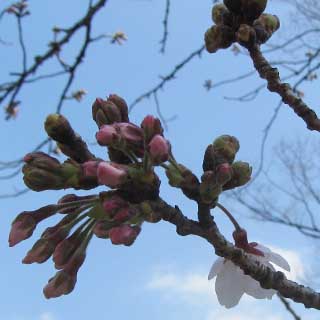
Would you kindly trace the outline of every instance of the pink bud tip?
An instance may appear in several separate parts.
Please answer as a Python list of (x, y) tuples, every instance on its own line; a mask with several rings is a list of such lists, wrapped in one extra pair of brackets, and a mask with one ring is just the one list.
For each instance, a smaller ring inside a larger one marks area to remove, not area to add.
[(100, 162), (98, 166), (97, 174), (98, 176), (98, 180), (100, 184), (106, 185), (112, 188), (116, 187), (122, 184), (125, 180), (127, 176), (127, 171), (119, 166), (116, 167), (115, 164), (113, 164), (106, 162)]
[(114, 126), (112, 125), (103, 125), (100, 129), (96, 134), (96, 139), (99, 144), (103, 146), (108, 146), (112, 144), (118, 137), (118, 134)]
[(153, 137), (148, 146), (148, 150), (153, 164), (157, 165), (162, 163), (168, 160), (169, 158), (170, 149), (170, 145), (168, 141), (165, 138), (158, 134)]
[(97, 176), (97, 169), (99, 162), (97, 161), (88, 161), (84, 163), (83, 164), (82, 166), (85, 177), (86, 176), (95, 177)]
[(19, 215), (18, 216), (13, 223), (11, 229), (9, 236), (9, 246), (11, 247), (30, 237), (33, 233), (34, 229), (35, 229), (37, 224), (34, 218), (31, 214), (27, 213), (23, 213)]
[(63, 270), (58, 272), (57, 272), (55, 276), (49, 280), (48, 284), (47, 284), (43, 290), (44, 295), (47, 299), (54, 298), (64, 295), (68, 294), (73, 291), (74, 288), (77, 280), (77, 276), (75, 275), (70, 275)]
[(135, 240), (140, 232), (141, 228), (136, 226), (132, 227), (128, 225), (121, 225), (121, 226), (110, 229), (109, 234), (110, 239), (113, 244), (116, 245), (124, 244), (124, 245), (128, 246), (132, 245)]

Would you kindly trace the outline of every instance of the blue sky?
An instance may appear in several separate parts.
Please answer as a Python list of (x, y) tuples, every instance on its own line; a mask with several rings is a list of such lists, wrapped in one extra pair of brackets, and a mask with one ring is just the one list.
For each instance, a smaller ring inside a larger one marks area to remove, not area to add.
[[(21, 320), (108, 319), (114, 318), (153, 319), (249, 320), (264, 316), (265, 320), (284, 320), (289, 318), (276, 298), (271, 301), (258, 301), (248, 298), (243, 300), (237, 308), (227, 311), (218, 305), (212, 283), (207, 283), (206, 276), (215, 258), (213, 251), (205, 242), (195, 238), (179, 238), (170, 224), (146, 225), (134, 246), (127, 248), (112, 246), (106, 241), (95, 239), (91, 243), (86, 263), (79, 272), (77, 288), (71, 295), (48, 301), (42, 296), (42, 288), (55, 272), (51, 260), (43, 265), (26, 266), (19, 263), (42, 229), (36, 232), (35, 236), (12, 249), (6, 245), (11, 221), (21, 211), (34, 209), (57, 200), (63, 192), (30, 192), (16, 199), (1, 200), (0, 249), (2, 256), (0, 279), (2, 285), (0, 319)], [(84, 88), (89, 92), (83, 102), (67, 101), (63, 111), (77, 131), (89, 142), (94, 141), (96, 127), (91, 118), (91, 104), (96, 97), (116, 93), (122, 96), (130, 103), (141, 93), (149, 89), (159, 81), (159, 76), (167, 74), (172, 68), (192, 51), (201, 46), (204, 32), (210, 25), (211, 1), (173, 1), (169, 24), (170, 32), (166, 55), (159, 54), (159, 41), (162, 36), (162, 23), (165, 0), (119, 0), (109, 2), (97, 18), (95, 28), (97, 34), (124, 31), (130, 39), (122, 46), (111, 45), (106, 41), (95, 44), (90, 50), (85, 63), (80, 68), (73, 90)], [(212, 55), (204, 53), (201, 59), (197, 58), (178, 74), (177, 79), (169, 83), (158, 95), (164, 117), (179, 116), (170, 124), (166, 135), (171, 142), (177, 159), (199, 174), (205, 148), (218, 135), (227, 133), (237, 136), (242, 144), (238, 159), (257, 164), (263, 130), (279, 100), (277, 96), (264, 90), (256, 100), (245, 104), (226, 100), (224, 96), (237, 95), (258, 83), (263, 83), (256, 74), (248, 81), (206, 92), (202, 83), (207, 79), (219, 81), (253, 69), (247, 56), (235, 56), (228, 50)], [(54, 110), (58, 93), (63, 84), (59, 78), (25, 88), (21, 95), (23, 103), (18, 119), (8, 122), (1, 120), (0, 133), (1, 161), (19, 158), (45, 137), (42, 125), (46, 115)], [(250, 238), (271, 246), (287, 257), (293, 266), (292, 278), (310, 281), (314, 249), (312, 242), (294, 231), (280, 226), (256, 222), (238, 214), (242, 210), (224, 198), (224, 205), (232, 207), (241, 224), (248, 229)], [(31, 16), (25, 19), (26, 37), (29, 48), (37, 52), (44, 51), (53, 25), (65, 26), (82, 14), (86, 7), (75, 0), (30, 1)], [(315, 137), (315, 133), (308, 132), (303, 122), (287, 107), (283, 107), (271, 133), (267, 148), (267, 163), (273, 163), (272, 147), (282, 139), (292, 141), (297, 137)], [(1, 82), (6, 78), (7, 72), (17, 69), (16, 62), (20, 55), (14, 46), (0, 47), (1, 74)], [(164, 181), (161, 190), (163, 196), (169, 203), (177, 204), (190, 216), (195, 216), (195, 206), (184, 198), (177, 190), (171, 190)], [(156, 114), (154, 100), (145, 100), (132, 111), (131, 119), (139, 124), (145, 114)], [(0, 21), (0, 34), (2, 39), (17, 42), (17, 35), (11, 18)], [(9, 193), (22, 187), (22, 179), (20, 175), (14, 180), (0, 181), (0, 193)], [(288, 8), (282, 3), (271, 1), (268, 9), (282, 18), (288, 18)], [(216, 219), (225, 234), (230, 235), (232, 230), (227, 220), (218, 213)], [(307, 86), (306, 101), (316, 106), (316, 86)], [(316, 319), (317, 312), (297, 308), (306, 320)], [(290, 24), (285, 22), (279, 35), (284, 37)], [(76, 40), (66, 52), (67, 57), (75, 51)], [(97, 147), (91, 148), (98, 153), (103, 154)], [(5, 0), (0, 9), (11, 2)]]

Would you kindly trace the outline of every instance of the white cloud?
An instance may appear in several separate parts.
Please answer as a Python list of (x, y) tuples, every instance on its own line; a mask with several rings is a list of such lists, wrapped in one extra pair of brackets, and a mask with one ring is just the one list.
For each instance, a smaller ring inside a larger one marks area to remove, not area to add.
[[(246, 295), (243, 296), (238, 306), (231, 310), (227, 310), (219, 305), (214, 289), (214, 281), (208, 281), (206, 272), (187, 270), (180, 272), (171, 266), (161, 270), (157, 270), (146, 283), (146, 289), (155, 291), (161, 294), (162, 299), (165, 299), (168, 304), (173, 302), (200, 308), (202, 310), (206, 310), (205, 320), (255, 320), (263, 317), (264, 320), (282, 320), (287, 319), (287, 315), (275, 297), (272, 301), (258, 300)], [(269, 246), (269, 248), (283, 256), (289, 262), (291, 269), (291, 273), (286, 273), (287, 277), (293, 280), (300, 280), (305, 278), (306, 270), (301, 256), (295, 251)]]
[(53, 313), (47, 312), (45, 312), (41, 314), (39, 318), (39, 320), (55, 320), (55, 317), (51, 314)]

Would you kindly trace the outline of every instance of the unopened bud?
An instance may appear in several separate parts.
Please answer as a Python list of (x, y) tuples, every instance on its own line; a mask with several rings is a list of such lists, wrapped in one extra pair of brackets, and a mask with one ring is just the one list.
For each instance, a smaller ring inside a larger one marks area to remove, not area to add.
[(62, 271), (57, 272), (55, 276), (49, 280), (48, 284), (47, 284), (43, 290), (44, 295), (47, 299), (59, 297), (59, 296), (68, 294), (73, 291), (74, 288), (76, 283), (77, 279), (76, 275), (70, 275), (66, 272), (64, 270), (60, 270)]
[(70, 259), (81, 243), (82, 239), (84, 238), (80, 236), (81, 230), (81, 229), (76, 230), (71, 236), (61, 241), (56, 247), (53, 253), (52, 257), (55, 264), (55, 268), (58, 269), (62, 269), (67, 263)]
[(152, 116), (153, 115), (147, 115), (143, 120), (141, 124), (141, 128), (142, 128), (144, 132), (144, 136), (147, 143), (149, 143), (152, 138), (156, 135), (163, 135), (163, 129), (161, 125), (161, 123), (159, 119)]
[(120, 122), (129, 122), (128, 113), (128, 106), (125, 100), (119, 96), (115, 94), (111, 94), (110, 96), (109, 94), (108, 101), (109, 101), (113, 102), (118, 108), (121, 114), (122, 121)]
[(250, 181), (252, 172), (252, 168), (248, 163), (240, 161), (239, 161), (232, 163), (233, 175), (233, 176), (231, 180), (227, 182), (224, 186), (224, 190), (232, 189), (238, 187), (242, 186), (249, 182)]
[(233, 174), (233, 170), (230, 164), (228, 163), (223, 163), (217, 167), (216, 176), (217, 183), (223, 186), (226, 183), (231, 179)]
[(82, 166), (83, 172), (85, 176), (92, 177), (97, 177), (97, 169), (100, 162), (101, 161), (88, 161), (82, 164)]
[(231, 46), (232, 44), (235, 40), (235, 35), (234, 31), (230, 27), (223, 25), (214, 25), (206, 31), (205, 36), (205, 42), (206, 48), (209, 53), (213, 53), (219, 50), (220, 49), (225, 49)]
[(211, 204), (212, 202), (216, 201), (222, 191), (222, 186), (216, 182), (216, 174), (212, 171), (207, 171), (202, 175), (201, 180), (202, 181), (200, 185), (200, 194), (201, 198), (204, 203)]
[(236, 38), (237, 42), (246, 48), (250, 48), (254, 46), (256, 44), (257, 36), (256, 38), (256, 33), (254, 28), (246, 24), (241, 24), (237, 32), (236, 33)]
[(116, 104), (111, 101), (106, 101), (102, 99), (98, 98), (97, 98), (92, 107), (92, 113), (93, 119), (97, 124), (99, 128), (103, 125), (110, 124), (112, 124), (116, 122), (122, 122), (122, 117), (120, 111), (117, 106)]
[(169, 159), (170, 151), (170, 143), (162, 136), (158, 134), (153, 137), (148, 146), (148, 150), (152, 164), (157, 165), (167, 161)]
[(219, 156), (225, 158), (226, 162), (232, 163), (234, 160), (236, 153), (238, 152), (240, 147), (239, 142), (235, 137), (228, 135), (223, 135), (219, 137), (213, 142), (213, 144), (214, 152), (218, 154)]
[(48, 135), (54, 140), (58, 142), (63, 144), (74, 139), (75, 133), (67, 119), (63, 116), (59, 114), (51, 114), (46, 118), (45, 125), (45, 129)]
[(240, 14), (241, 12), (242, 7), (241, 4), (241, 0), (225, 0), (223, 1), (226, 7), (232, 12), (236, 14)]
[(127, 179), (128, 175), (127, 171), (124, 166), (118, 165), (114, 163), (106, 162), (105, 163), (104, 161), (99, 163), (97, 171), (98, 179), (99, 183), (114, 188), (121, 186)]
[(266, 8), (268, 0), (241, 0), (242, 4), (242, 11), (244, 16), (248, 19), (252, 21), (256, 19), (263, 13)]
[(214, 23), (219, 24), (224, 24), (225, 16), (230, 14), (230, 12), (227, 7), (223, 4), (216, 4), (212, 9), (212, 19)]
[(122, 226), (115, 227), (109, 230), (109, 235), (111, 242), (115, 245), (119, 245), (124, 244), (122, 245), (128, 246), (132, 245), (139, 234), (141, 230), (142, 229), (138, 226), (120, 225)]

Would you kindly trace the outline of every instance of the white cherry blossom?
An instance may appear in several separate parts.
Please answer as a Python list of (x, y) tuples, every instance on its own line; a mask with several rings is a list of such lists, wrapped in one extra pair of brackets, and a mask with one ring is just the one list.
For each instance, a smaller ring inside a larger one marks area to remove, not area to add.
[[(244, 274), (242, 270), (231, 261), (223, 258), (218, 258), (213, 264), (209, 273), (208, 278), (210, 280), (216, 277), (215, 289), (219, 303), (227, 308), (231, 308), (237, 305), (244, 293), (258, 299), (271, 299), (276, 292), (275, 290), (269, 289), (264, 289), (260, 286), (259, 282)], [(236, 246), (240, 247), (248, 253), (248, 256), (273, 270), (275, 270), (271, 263), (275, 264), (287, 271), (290, 271), (290, 267), (287, 261), (282, 256), (259, 244), (255, 243), (247, 243), (246, 233), (241, 235), (241, 241), (233, 235), (236, 241)], [(246, 232), (243, 229), (242, 232)]]

